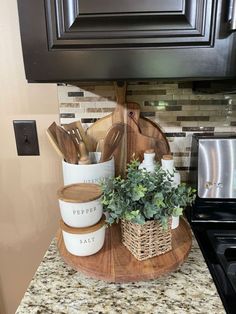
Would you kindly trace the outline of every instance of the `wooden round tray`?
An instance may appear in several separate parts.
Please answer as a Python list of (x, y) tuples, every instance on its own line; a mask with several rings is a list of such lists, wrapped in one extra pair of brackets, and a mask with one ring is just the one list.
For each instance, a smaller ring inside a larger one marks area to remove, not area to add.
[(135, 258), (121, 242), (120, 228), (119, 225), (114, 225), (106, 230), (106, 238), (103, 248), (96, 254), (86, 257), (78, 257), (71, 254), (66, 250), (61, 231), (58, 232), (57, 239), (57, 243), (59, 251), (64, 261), (74, 269), (81, 272), (90, 277), (111, 282), (126, 282), (153, 279), (177, 269), (186, 259), (191, 248), (192, 238), (190, 227), (184, 219), (180, 219), (180, 227), (172, 231), (172, 250), (165, 254), (143, 261), (138, 261)]

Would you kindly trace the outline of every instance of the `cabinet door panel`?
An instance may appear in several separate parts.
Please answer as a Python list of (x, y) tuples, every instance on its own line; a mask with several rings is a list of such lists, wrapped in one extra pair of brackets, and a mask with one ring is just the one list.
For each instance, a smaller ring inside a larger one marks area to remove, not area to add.
[(110, 49), (136, 47), (165, 47), (188, 46), (213, 46), (214, 23), (216, 8), (216, 0), (193, 0), (163, 1), (159, 0), (139, 1), (134, 5), (134, 1), (121, 1), (120, 12), (115, 10), (118, 5), (116, 1), (102, 1), (96, 6), (95, 0), (86, 1), (84, 0), (46, 0), (48, 43), (51, 50), (56, 49), (83, 49), (106, 48)]
[(98, 4), (98, 0), (79, 0), (80, 14), (110, 14), (125, 13), (150, 12), (181, 11), (183, 10), (184, 2), (183, 0), (137, 0), (121, 0), (117, 1), (105, 0), (99, 0), (99, 6)]

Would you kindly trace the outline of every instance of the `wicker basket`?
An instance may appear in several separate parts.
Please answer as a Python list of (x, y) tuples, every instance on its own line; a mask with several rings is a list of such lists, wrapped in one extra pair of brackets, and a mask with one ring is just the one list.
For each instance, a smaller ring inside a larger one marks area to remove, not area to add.
[(167, 230), (163, 230), (162, 226), (159, 222), (155, 221), (149, 221), (142, 225), (133, 223), (125, 220), (121, 220), (122, 242), (131, 253), (140, 261), (160, 255), (166, 253), (172, 249), (171, 242), (171, 219), (169, 222)]

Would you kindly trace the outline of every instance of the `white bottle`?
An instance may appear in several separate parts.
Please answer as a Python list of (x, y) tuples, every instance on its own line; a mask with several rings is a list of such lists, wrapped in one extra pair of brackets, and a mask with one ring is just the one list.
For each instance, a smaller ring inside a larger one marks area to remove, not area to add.
[(170, 174), (174, 175), (173, 178), (173, 184), (174, 186), (178, 186), (180, 183), (180, 176), (179, 172), (176, 171), (174, 165), (174, 161), (172, 155), (163, 155), (163, 158), (161, 160), (162, 169), (169, 172)]
[[(179, 172), (176, 172), (174, 165), (174, 161), (172, 155), (163, 155), (163, 157), (161, 160), (162, 169), (169, 172), (169, 173), (174, 175), (173, 178), (173, 183), (172, 183), (175, 187), (179, 185), (181, 181)], [(172, 216), (172, 220), (171, 229), (174, 229), (178, 227), (179, 225), (179, 216)]]
[(151, 150), (146, 150), (144, 153), (144, 158), (143, 162), (139, 165), (139, 169), (145, 169), (150, 172), (154, 172), (155, 167), (156, 163), (155, 160), (155, 153), (153, 149), (149, 149)]

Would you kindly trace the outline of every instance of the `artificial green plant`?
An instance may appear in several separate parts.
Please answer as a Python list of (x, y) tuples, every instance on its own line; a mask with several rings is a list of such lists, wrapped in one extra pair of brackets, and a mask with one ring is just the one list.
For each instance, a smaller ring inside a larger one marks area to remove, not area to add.
[(157, 220), (161, 222), (164, 228), (168, 226), (168, 220), (172, 215), (177, 216), (181, 215), (185, 207), (193, 203), (195, 196), (195, 190), (183, 183), (177, 186), (173, 186), (173, 175), (163, 170), (159, 164), (157, 164), (153, 173), (149, 172), (144, 169), (138, 169), (139, 163), (137, 160), (133, 160), (127, 167), (127, 175), (125, 179), (118, 176), (101, 184), (103, 192), (102, 200), (104, 211), (108, 213), (107, 223), (111, 224), (117, 222), (121, 219), (127, 220), (139, 224), (143, 224), (148, 220)]

